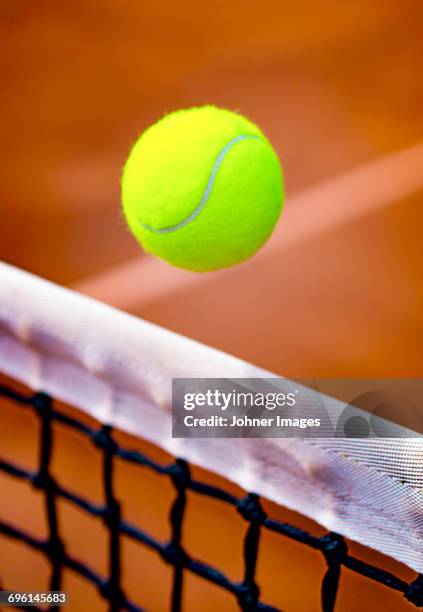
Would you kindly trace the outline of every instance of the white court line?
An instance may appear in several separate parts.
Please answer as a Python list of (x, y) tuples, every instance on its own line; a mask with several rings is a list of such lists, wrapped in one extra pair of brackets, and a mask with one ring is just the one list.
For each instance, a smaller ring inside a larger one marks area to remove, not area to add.
[[(409, 196), (423, 188), (423, 141), (411, 147), (377, 159), (298, 193), (288, 198), (281, 220), (267, 245), (254, 257), (241, 266), (252, 266), (268, 257), (306, 241), (330, 230), (347, 224)], [(237, 273), (238, 266), (216, 272), (194, 273), (172, 267), (157, 258), (140, 256), (129, 261), (82, 280), (72, 286), (75, 290), (125, 310), (130, 310), (183, 290), (190, 286), (212, 281), (224, 275)]]

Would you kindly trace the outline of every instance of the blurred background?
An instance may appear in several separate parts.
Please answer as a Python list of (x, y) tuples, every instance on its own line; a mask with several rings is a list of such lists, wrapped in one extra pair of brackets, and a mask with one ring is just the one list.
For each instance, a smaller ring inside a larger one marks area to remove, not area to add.
[[(140, 249), (125, 227), (120, 211), (119, 184), (121, 169), (131, 143), (144, 128), (170, 110), (209, 102), (241, 111), (259, 124), (273, 142), (284, 164), (288, 196), (287, 211), (293, 194), (377, 158), (419, 142), (423, 134), (422, 33), (420, 2), (272, 2), (166, 2), (149, 3), (87, 0), (65, 3), (28, 1), (23, 4), (7, 0), (1, 4), (2, 154), (0, 256), (5, 260), (60, 283), (73, 284), (140, 255)], [(262, 263), (236, 267), (229, 276), (213, 275), (198, 288), (168, 293), (164, 299), (143, 299), (143, 278), (138, 275), (139, 299), (129, 309), (148, 319), (282, 373), (293, 375), (355, 375), (416, 374), (421, 372), (422, 305), (421, 262), (421, 191), (356, 222), (310, 239)], [(251, 329), (261, 333), (252, 338)]]
[[(0, 6), (0, 47), (1, 111), (0, 258), (48, 279), (78, 289), (156, 323), (287, 376), (420, 376), (423, 369), (421, 350), (423, 335), (422, 241), (423, 139), (423, 14), (420, 0), (336, 2), (332, 0), (285, 2), (271, 0), (231, 2), (81, 0), (70, 3), (3, 0)], [(125, 226), (120, 210), (119, 179), (130, 145), (144, 128), (170, 110), (208, 103), (241, 111), (262, 127), (280, 155), (286, 175), (287, 203), (280, 227), (281, 243), (269, 254), (225, 272), (199, 276), (180, 272), (144, 256)], [(330, 228), (330, 211), (321, 212), (328, 229), (283, 246), (285, 216), (288, 237), (290, 212), (305, 201), (305, 213), (323, 205), (320, 187), (345, 176), (337, 207), (354, 208), (356, 183), (349, 179), (359, 169), (405, 151), (412, 150), (412, 164), (421, 163), (421, 183), (410, 188), (397, 177), (398, 194), (373, 210), (371, 193), (376, 200), (389, 191), (390, 181), (408, 168), (401, 156), (373, 181), (367, 173), (368, 213)], [(271, 541), (261, 569), (264, 578), (276, 566), (266, 590), (272, 602), (294, 612), (317, 610), (321, 559), (307, 561), (308, 552)], [(128, 586), (150, 610), (164, 610), (165, 570), (153, 570), (148, 555), (129, 546), (126, 562)], [(39, 588), (46, 569), (32, 552), (0, 542), (0, 573), (13, 588)], [(338, 610), (411, 610), (400, 597), (357, 578), (346, 578)], [(87, 490), (96, 483), (95, 460), (70, 437), (63, 444), (56, 468)], [(0, 436), (3, 453), (19, 452), (22, 463), (31, 458), (32, 424), (5, 407), (5, 425)], [(101, 564), (102, 535), (72, 510), (62, 510), (78, 553)], [(204, 523), (218, 520), (223, 539), (243, 527), (198, 503), (192, 509), (196, 531), (190, 534), (193, 549), (210, 551), (217, 533), (203, 534)], [(42, 522), (34, 507), (28, 517), (29, 493), (2, 478), (3, 511), (15, 513), (38, 529)], [(187, 610), (235, 609), (217, 590), (194, 579), (186, 596)], [(145, 511), (136, 493), (127, 502), (136, 522), (157, 518), (165, 493), (156, 483), (140, 484), (158, 504)], [(70, 576), (68, 586), (75, 594), (71, 610), (103, 610), (105, 605)], [(311, 588), (299, 600), (290, 584), (297, 584), (305, 562)], [(220, 563), (237, 576), (238, 566), (231, 551)], [(122, 491), (138, 490), (130, 475), (122, 475)], [(384, 560), (388, 568), (408, 578), (411, 574), (392, 561)], [(274, 507), (271, 512), (297, 522), (305, 520)], [(379, 562), (381, 557), (353, 545), (363, 557)], [(129, 300), (118, 281), (121, 272), (132, 292)], [(151, 280), (157, 269), (159, 289)], [(142, 442), (123, 437), (133, 446)]]

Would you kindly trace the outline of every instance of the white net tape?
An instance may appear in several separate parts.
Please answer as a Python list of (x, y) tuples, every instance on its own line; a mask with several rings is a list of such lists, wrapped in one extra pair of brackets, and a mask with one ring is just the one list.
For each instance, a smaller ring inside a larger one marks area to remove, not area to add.
[(313, 518), (325, 527), (391, 556), (419, 572), (423, 572), (423, 439), (313, 439), (172, 439), (171, 434), (171, 381), (172, 377), (253, 378), (275, 376), (247, 363), (55, 285), (0, 262), (0, 371), (26, 384), (35, 390), (42, 390), (88, 413), (99, 420), (146, 439), (172, 453), (232, 480), (244, 488)]

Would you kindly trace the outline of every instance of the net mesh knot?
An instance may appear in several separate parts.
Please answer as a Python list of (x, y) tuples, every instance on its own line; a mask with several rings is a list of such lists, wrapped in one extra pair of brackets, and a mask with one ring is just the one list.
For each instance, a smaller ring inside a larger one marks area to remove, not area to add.
[(423, 574), (420, 574), (408, 587), (404, 594), (406, 599), (412, 603), (419, 607), (423, 606)]
[(342, 562), (346, 555), (348, 550), (347, 545), (343, 537), (336, 533), (330, 532), (320, 539), (323, 545), (322, 551), (329, 566), (330, 565), (336, 565), (342, 563)]
[(47, 473), (43, 472), (39, 472), (32, 476), (31, 482), (35, 489), (41, 490), (47, 493), (56, 493), (56, 484), (53, 478)]
[(171, 478), (174, 485), (178, 490), (184, 489), (188, 488), (191, 482), (191, 477), (189, 468), (186, 462), (182, 459), (178, 459), (176, 463), (171, 466), (170, 473)]
[(239, 584), (237, 589), (236, 594), (237, 599), (242, 610), (254, 610), (256, 609), (259, 597), (259, 589), (257, 585), (253, 582)]
[(102, 513), (103, 520), (106, 526), (112, 529), (116, 528), (120, 524), (121, 518), (121, 508), (119, 502), (113, 501), (107, 505), (104, 509)]
[(103, 598), (114, 604), (115, 608), (118, 609), (124, 605), (125, 601), (125, 597), (123, 592), (119, 586), (112, 581), (108, 580), (100, 583), (98, 587), (99, 592)]
[(266, 517), (266, 514), (262, 508), (260, 503), (259, 498), (256, 494), (251, 493), (242, 499), (237, 502), (236, 507), (241, 516), (248, 521), (252, 523), (263, 523)]
[(42, 392), (39, 392), (33, 395), (32, 404), (36, 412), (41, 416), (47, 411), (51, 411), (51, 404), (52, 400), (48, 395)]
[(170, 543), (163, 547), (160, 553), (164, 561), (170, 565), (183, 567), (187, 565), (189, 558), (188, 556), (182, 548), (173, 543)]
[(45, 552), (49, 559), (53, 560), (57, 563), (62, 562), (65, 557), (65, 550), (63, 542), (58, 538), (50, 538), (45, 544)]
[(97, 447), (103, 450), (108, 454), (114, 454), (117, 452), (118, 446), (111, 436), (110, 433), (110, 426), (105, 426), (92, 434), (92, 439), (96, 447)]

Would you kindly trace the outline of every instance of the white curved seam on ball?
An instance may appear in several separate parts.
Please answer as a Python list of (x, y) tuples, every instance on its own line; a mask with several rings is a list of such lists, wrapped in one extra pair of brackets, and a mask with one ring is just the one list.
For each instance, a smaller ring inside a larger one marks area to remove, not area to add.
[(218, 171), (226, 156), (235, 144), (247, 139), (256, 139), (265, 142), (260, 136), (253, 134), (244, 134), (234, 138), (223, 147), (219, 153), (215, 161), (206, 187), (200, 202), (196, 209), (187, 217), (180, 222), (174, 225), (162, 228), (155, 228), (138, 220), (138, 224), (145, 229), (158, 234), (169, 233), (182, 228), (195, 219), (203, 209), (209, 198), (215, 182)]

